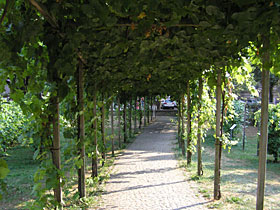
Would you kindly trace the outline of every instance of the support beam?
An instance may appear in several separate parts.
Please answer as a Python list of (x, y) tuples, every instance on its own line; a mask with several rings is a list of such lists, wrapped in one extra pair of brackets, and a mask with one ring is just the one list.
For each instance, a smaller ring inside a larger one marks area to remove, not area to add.
[(82, 198), (86, 196), (85, 175), (85, 146), (84, 142), (85, 138), (85, 131), (84, 110), (84, 72), (82, 62), (81, 64), (81, 60), (79, 64), (78, 75), (78, 86), (77, 84), (78, 92), (78, 138), (79, 158), (82, 163), (80, 168), (78, 170), (78, 189), (79, 193), (81, 199)]
[(201, 139), (202, 135), (201, 122), (201, 112), (202, 100), (203, 86), (202, 75), (199, 79), (198, 102), (198, 114), (197, 118), (198, 122), (197, 141), (197, 158), (198, 156), (197, 163), (197, 175), (199, 176), (203, 175), (202, 162), (202, 154)]
[(263, 36), (263, 47), (265, 51), (263, 57), (262, 81), (262, 91), (261, 114), (261, 126), (260, 130), (261, 134), (260, 138), (259, 159), (258, 178), (257, 197), (256, 210), (263, 210), (264, 202), (265, 179), (266, 175), (266, 168), (267, 154), (268, 132), (268, 113), (269, 91), (269, 65), (270, 61), (269, 50), (270, 40), (269, 42), (269, 37)]
[(96, 106), (97, 106), (96, 96), (97, 94), (95, 90), (93, 97), (93, 119), (94, 117), (93, 126), (93, 149), (92, 164), (92, 176), (93, 178), (98, 176), (98, 152), (97, 135), (97, 110)]
[[(54, 111), (53, 122), (53, 140), (52, 157), (53, 163), (58, 171), (61, 170), (61, 166), (60, 149), (60, 133), (59, 114), (59, 100), (57, 96), (53, 98), (53, 105), (55, 112)], [(62, 203), (62, 194), (61, 179), (58, 173), (57, 174), (57, 185), (55, 189), (54, 190), (54, 196), (56, 201), (60, 204)]]
[(215, 200), (219, 200), (221, 198), (220, 183), (220, 156), (221, 138), (220, 140), (221, 134), (221, 97), (222, 93), (221, 84), (221, 69), (218, 69), (217, 76), (217, 81), (216, 100), (216, 132), (215, 151), (215, 162), (214, 181), (214, 198)]

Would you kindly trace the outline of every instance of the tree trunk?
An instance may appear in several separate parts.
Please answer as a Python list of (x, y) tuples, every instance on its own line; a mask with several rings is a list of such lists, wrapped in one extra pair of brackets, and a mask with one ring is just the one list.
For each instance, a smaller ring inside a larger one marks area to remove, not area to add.
[(153, 119), (153, 101), (151, 96), (150, 98), (150, 119), (151, 123)]
[(220, 157), (221, 139), (220, 141), (221, 133), (221, 124), (220, 126), (221, 118), (221, 96), (222, 92), (221, 85), (221, 71), (219, 68), (217, 78), (217, 85), (216, 104), (216, 132), (215, 151), (215, 162), (214, 181), (214, 198), (215, 200), (219, 200), (221, 198), (220, 183)]
[(181, 111), (181, 122), (182, 126), (181, 131), (182, 132), (181, 135), (181, 139), (182, 151), (182, 155), (184, 156), (186, 155), (185, 140), (185, 124), (184, 120), (185, 104), (185, 99), (183, 94), (182, 97), (181, 102), (182, 100), (181, 108), (182, 106)]
[(201, 142), (201, 137), (202, 133), (201, 124), (200, 119), (201, 121), (201, 107), (203, 88), (202, 77), (199, 78), (199, 83), (198, 100), (198, 114), (197, 118), (198, 122), (197, 142), (197, 153), (198, 157), (197, 170), (197, 175), (199, 176), (203, 175), (202, 163), (202, 159)]
[(134, 109), (134, 132), (136, 135), (137, 131), (137, 97), (135, 97), (135, 99), (134, 103), (135, 101), (134, 106), (135, 104)]
[(144, 101), (143, 110), (144, 114), (143, 112), (144, 118), (144, 128), (147, 124), (146, 115), (146, 110), (147, 112), (146, 107), (146, 97), (144, 97)]
[(106, 161), (106, 146), (105, 131), (105, 102), (103, 97), (102, 96), (102, 101), (103, 103), (101, 109), (101, 128), (102, 144), (103, 144), (102, 147), (102, 167), (103, 167)]
[(129, 107), (129, 138), (133, 137), (132, 136), (132, 107), (133, 109), (132, 102), (132, 98), (130, 98)]
[(182, 148), (181, 139), (181, 101), (179, 98), (178, 103), (178, 115), (177, 113), (178, 117), (177, 115), (178, 119), (178, 140), (179, 148), (183, 149)]
[[(53, 105), (55, 112), (53, 118), (53, 138), (52, 153), (52, 157), (53, 163), (58, 171), (61, 169), (60, 150), (60, 133), (59, 114), (59, 100), (57, 96), (53, 99)], [(59, 174), (57, 172), (57, 184), (55, 189), (54, 190), (54, 196), (56, 201), (60, 204), (62, 203), (62, 195), (61, 178)]]
[(93, 143), (94, 149), (92, 159), (92, 176), (93, 178), (98, 176), (98, 151), (97, 134), (97, 113), (96, 104), (97, 106), (96, 97), (96, 91), (93, 96), (93, 119), (94, 117), (93, 126)]
[(79, 65), (78, 76), (78, 86), (77, 84), (78, 92), (78, 138), (79, 158), (82, 162), (81, 166), (78, 170), (78, 189), (80, 198), (84, 197), (86, 196), (85, 175), (85, 146), (84, 142), (85, 136), (85, 132), (84, 111), (84, 73), (83, 68), (81, 63), (81, 61)]
[(118, 138), (119, 148), (121, 148), (121, 113), (120, 106), (121, 106), (120, 102), (120, 98), (118, 96)]
[(191, 125), (191, 102), (190, 89), (190, 85), (188, 80), (187, 87), (187, 165), (190, 165), (191, 163), (192, 156), (191, 145), (192, 141), (191, 143), (191, 134), (192, 130)]
[(142, 102), (140, 97), (139, 104), (139, 129), (141, 129), (142, 125)]
[(147, 122), (149, 125), (150, 121), (150, 102), (148, 96), (146, 99), (145, 97), (145, 101), (147, 98)]
[(243, 151), (245, 150), (245, 146), (246, 134), (246, 106), (247, 108), (246, 103), (245, 101), (244, 106), (244, 114), (243, 129), (243, 143), (242, 147)]
[(114, 132), (114, 103), (112, 100), (111, 107), (111, 134), (112, 138), (111, 136), (112, 140), (112, 150), (111, 148), (112, 152), (112, 157), (116, 156), (115, 155), (114, 142), (114, 135), (115, 137)]
[(124, 126), (123, 124), (123, 129), (124, 135), (123, 133), (124, 137), (124, 143), (127, 143), (127, 121), (126, 117), (127, 119), (126, 114), (126, 101), (124, 102), (123, 115), (123, 120)]
[(259, 158), (258, 179), (257, 198), (256, 209), (259, 210), (263, 210), (264, 200), (265, 179), (266, 173), (267, 152), (268, 136), (268, 100), (269, 90), (269, 69), (270, 59), (269, 52), (270, 42), (269, 37), (263, 36), (263, 47), (265, 51), (263, 56), (262, 85), (262, 92), (261, 113), (261, 127), (260, 131), (261, 131), (260, 141)]

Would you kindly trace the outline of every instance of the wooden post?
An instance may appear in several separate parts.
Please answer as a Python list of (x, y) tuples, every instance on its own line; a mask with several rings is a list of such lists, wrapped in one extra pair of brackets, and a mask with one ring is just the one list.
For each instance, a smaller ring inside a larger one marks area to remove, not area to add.
[(243, 152), (245, 150), (245, 146), (246, 134), (246, 103), (245, 101), (244, 108), (244, 115), (243, 130), (243, 145), (242, 143)]
[(182, 126), (181, 131), (181, 139), (182, 151), (182, 155), (184, 156), (186, 155), (185, 140), (185, 121), (184, 117), (185, 107), (185, 100), (184, 95), (182, 95), (182, 99), (181, 100), (182, 102), (181, 107), (182, 105), (181, 112), (181, 124), (182, 124), (181, 128)]
[(118, 138), (119, 148), (121, 148), (121, 113), (120, 106), (121, 106), (120, 102), (120, 98), (118, 96)]
[(141, 96), (139, 99), (139, 129), (141, 129), (142, 125), (142, 105)]
[(268, 105), (269, 97), (268, 99), (269, 93), (269, 69), (270, 59), (269, 52), (270, 42), (269, 37), (263, 36), (263, 47), (265, 51), (263, 56), (262, 83), (262, 91), (261, 114), (261, 126), (260, 130), (261, 134), (260, 138), (259, 157), (258, 180), (257, 195), (256, 210), (263, 210), (264, 202), (264, 195), (265, 183), (266, 169), (267, 155), (268, 133)]
[(191, 147), (191, 130), (192, 132), (191, 127), (191, 103), (190, 88), (190, 84), (188, 80), (187, 85), (187, 165), (190, 165), (191, 163), (192, 154)]
[(136, 135), (137, 131), (137, 97), (135, 97), (134, 102), (134, 132)]
[(144, 128), (147, 124), (146, 113), (146, 97), (144, 97), (144, 101), (143, 110), (144, 114), (143, 112), (144, 118)]
[(217, 81), (216, 100), (216, 132), (215, 151), (215, 162), (214, 181), (214, 198), (215, 200), (219, 200), (221, 198), (220, 183), (220, 155), (221, 139), (220, 141), (221, 133), (221, 97), (222, 93), (221, 84), (221, 69), (218, 69), (217, 76)]
[(102, 165), (103, 167), (106, 161), (106, 140), (105, 135), (106, 137), (105, 132), (105, 103), (103, 95), (102, 97), (102, 104), (103, 102), (101, 109), (101, 130), (102, 142), (103, 146), (102, 151)]
[(182, 148), (181, 139), (181, 101), (179, 98), (178, 103), (178, 111), (177, 109), (178, 113), (177, 115), (178, 119), (177, 117), (178, 121), (178, 140), (179, 148)]
[(151, 96), (150, 99), (150, 114), (151, 112), (150, 116), (150, 120), (152, 123), (153, 117), (153, 101)]
[(150, 121), (150, 115), (149, 117), (150, 113), (150, 107), (149, 98), (147, 97), (145, 97), (145, 101), (147, 101), (146, 105), (147, 107), (147, 122), (149, 125)]
[(128, 142), (127, 141), (127, 123), (126, 110), (127, 108), (126, 101), (124, 102), (123, 115), (123, 120), (124, 126), (123, 124), (123, 129), (124, 135), (123, 133), (124, 137), (124, 143)]
[(82, 163), (80, 168), (78, 170), (78, 189), (80, 198), (84, 197), (86, 196), (85, 175), (85, 146), (84, 142), (85, 136), (85, 131), (84, 110), (84, 73), (81, 61), (79, 65), (78, 76), (78, 86), (77, 84), (78, 93), (78, 139), (79, 157)]
[(114, 103), (112, 100), (111, 107), (111, 131), (112, 135), (111, 133), (112, 139), (112, 149), (111, 147), (112, 153), (112, 157), (116, 156), (115, 155), (114, 142), (114, 135), (115, 137), (114, 132)]
[(130, 98), (129, 105), (129, 138), (133, 137), (132, 136), (132, 110), (133, 106), (132, 105), (132, 98)]
[[(53, 98), (53, 106), (55, 111), (53, 117), (53, 138), (52, 157), (53, 163), (58, 171), (59, 170), (61, 169), (60, 150), (60, 133), (59, 114), (59, 100), (57, 96)], [(54, 187), (54, 196), (56, 201), (60, 204), (62, 203), (62, 195), (61, 178), (57, 172), (57, 185), (55, 189)]]
[(197, 115), (198, 120), (198, 124), (197, 141), (197, 154), (198, 158), (197, 167), (197, 175), (199, 176), (203, 175), (202, 162), (202, 158), (201, 141), (201, 136), (202, 132), (201, 125), (200, 119), (201, 121), (201, 110), (202, 100), (203, 86), (202, 75), (199, 79), (199, 83), (198, 98), (198, 117)]
[(98, 176), (98, 151), (97, 134), (97, 113), (96, 104), (97, 106), (96, 97), (96, 91), (93, 96), (93, 119), (94, 117), (93, 126), (93, 139), (94, 153), (92, 157), (92, 176), (93, 178)]

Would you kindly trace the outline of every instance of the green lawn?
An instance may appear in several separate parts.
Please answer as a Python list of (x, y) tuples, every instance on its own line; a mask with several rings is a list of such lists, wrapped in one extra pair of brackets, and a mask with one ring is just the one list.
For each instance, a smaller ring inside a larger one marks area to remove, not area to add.
[[(257, 139), (256, 132), (248, 132), (247, 140), (246, 144), (245, 151), (242, 150), (242, 145), (233, 146), (230, 152), (223, 149), (221, 179), (221, 186), (222, 198), (220, 201), (216, 201), (209, 204), (210, 209), (214, 207), (221, 209), (243, 209), (241, 210), (249, 209), (255, 209), (257, 181), (258, 159), (257, 154)], [(193, 156), (193, 165), (188, 169), (184, 160), (179, 163), (184, 167), (189, 171), (190, 179), (195, 180), (198, 184), (200, 192), (207, 198), (212, 199), (213, 195), (214, 167), (214, 138), (209, 137), (204, 143), (203, 164), (204, 175), (199, 180), (196, 175), (197, 159), (195, 153)], [(268, 158), (265, 195), (265, 209), (280, 209), (280, 163), (273, 163), (273, 157), (269, 155)]]
[[(33, 185), (34, 185), (33, 178), (34, 175), (39, 166), (40, 162), (33, 159), (34, 150), (30, 147), (26, 147), (18, 146), (8, 150), (9, 156), (5, 158), (9, 167), (10, 171), (8, 175), (5, 179), (7, 186), (7, 192), (2, 193), (4, 194), (2, 200), (0, 200), (0, 210), (24, 209), (25, 202), (34, 199), (32, 195)], [(107, 137), (106, 143), (108, 159), (106, 166), (102, 169), (100, 166), (99, 171), (100, 175), (97, 182), (90, 179), (87, 180), (87, 191), (89, 195), (89, 199), (85, 201), (90, 205), (95, 205), (98, 200), (98, 198), (103, 189), (102, 185), (99, 184), (109, 178), (109, 172), (110, 174), (109, 166), (113, 165), (114, 158), (111, 157), (111, 149), (112, 141), (111, 137)], [(75, 170), (67, 175), (69, 183), (68, 184), (70, 188), (70, 192), (68, 196), (64, 196), (64, 201), (67, 206), (79, 205), (78, 204), (75, 199), (73, 201), (73, 196), (77, 191), (77, 174)], [(122, 138), (122, 147), (118, 149), (118, 139), (117, 137), (118, 133), (116, 123), (114, 132), (115, 134), (114, 142), (115, 148), (115, 154), (116, 156), (120, 155), (122, 151), (128, 144), (132, 142), (135, 136), (127, 140), (129, 141), (125, 145)], [(91, 162), (90, 158), (87, 158), (87, 178), (90, 178), (91, 174)], [(111, 135), (111, 130), (108, 124), (106, 130), (106, 135), (109, 136)], [(62, 137), (62, 147), (66, 140)], [(69, 167), (71, 166), (64, 165), (64, 167)]]
[(32, 148), (28, 147), (20, 147), (18, 146), (8, 151), (9, 156), (6, 158), (10, 171), (8, 175), (5, 179), (7, 183), (7, 192), (3, 194), (3, 198), (0, 202), (0, 209), (22, 209), (23, 203), (33, 198), (31, 194), (33, 187), (33, 176), (39, 165), (39, 162), (33, 160), (33, 152)]

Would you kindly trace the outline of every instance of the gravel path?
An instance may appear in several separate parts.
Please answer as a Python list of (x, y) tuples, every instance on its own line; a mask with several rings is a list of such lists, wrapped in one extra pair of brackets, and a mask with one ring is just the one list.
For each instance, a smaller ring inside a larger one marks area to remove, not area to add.
[(175, 145), (176, 131), (172, 126), (170, 117), (158, 117), (154, 123), (144, 129), (143, 133), (139, 135), (133, 143), (126, 149), (124, 153), (115, 163), (113, 174), (108, 182), (106, 186), (106, 191), (103, 196), (103, 206), (98, 209), (135, 210), (161, 210), (165, 209), (171, 210), (192, 209), (206, 209), (208, 201), (201, 197), (192, 185), (194, 185), (188, 182), (183, 174), (183, 171), (177, 168), (177, 162), (172, 149)]

